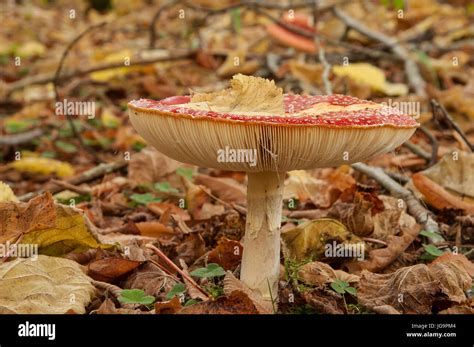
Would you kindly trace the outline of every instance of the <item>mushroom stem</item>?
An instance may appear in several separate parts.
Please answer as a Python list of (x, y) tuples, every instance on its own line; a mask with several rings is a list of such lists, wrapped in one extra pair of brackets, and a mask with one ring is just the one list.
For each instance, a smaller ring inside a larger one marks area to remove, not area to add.
[(241, 269), (241, 280), (252, 289), (259, 292), (265, 300), (278, 300), (278, 281), (280, 269), (280, 232), (285, 172), (259, 172), (257, 173), (248, 173), (246, 230), (244, 240), (244, 246)]

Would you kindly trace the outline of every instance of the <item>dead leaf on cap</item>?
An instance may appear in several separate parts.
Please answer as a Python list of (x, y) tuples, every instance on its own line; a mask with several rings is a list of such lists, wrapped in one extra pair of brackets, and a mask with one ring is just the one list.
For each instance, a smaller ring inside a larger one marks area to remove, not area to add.
[(0, 313), (35, 314), (63, 314), (70, 310), (76, 313), (85, 313), (85, 308), (93, 297), (95, 289), (91, 283), (91, 279), (83, 273), (79, 265), (74, 261), (62, 258), (39, 255), (37, 259), (33, 258), (18, 258), (0, 265), (0, 309)]
[(209, 300), (205, 302), (199, 303), (189, 306), (184, 307), (181, 311), (177, 312), (180, 314), (257, 314), (259, 313), (252, 301), (246, 294), (240, 291), (233, 291), (230, 295), (222, 296), (214, 300)]
[(324, 286), (333, 282), (338, 279), (345, 282), (350, 283), (355, 283), (359, 281), (359, 276), (351, 274), (341, 270), (334, 270), (332, 267), (325, 263), (316, 261), (303, 265), (298, 272), (298, 278), (305, 283), (311, 285), (320, 286)]
[(130, 272), (139, 266), (143, 262), (129, 260), (127, 259), (116, 257), (108, 257), (91, 262), (88, 266), (88, 275), (94, 279), (99, 281), (108, 282), (112, 282), (122, 276)]
[(133, 185), (147, 184), (156, 182), (162, 177), (175, 171), (178, 167), (182, 166), (182, 164), (162, 154), (155, 149), (147, 147), (140, 152), (131, 156), (128, 167), (128, 178)]
[(217, 246), (207, 254), (208, 263), (216, 263), (222, 266), (225, 271), (229, 270), (233, 271), (240, 264), (242, 257), (243, 246), (239, 241), (231, 240), (224, 237), (219, 240), (219, 241)]

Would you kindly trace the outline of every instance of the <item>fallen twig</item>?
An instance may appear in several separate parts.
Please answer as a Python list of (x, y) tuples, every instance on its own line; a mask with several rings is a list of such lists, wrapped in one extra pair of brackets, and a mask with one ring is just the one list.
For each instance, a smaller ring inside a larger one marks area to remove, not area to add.
[(33, 130), (17, 134), (11, 135), (2, 135), (0, 138), (0, 145), (9, 145), (11, 146), (29, 142), (36, 138), (41, 136), (44, 132), (39, 128)]
[[(30, 77), (32, 78), (24, 78), (18, 81), (6, 85), (7, 92), (7, 96), (13, 92), (31, 85), (46, 84), (54, 81), (55, 74), (41, 74)], [(62, 74), (58, 77), (58, 81), (64, 81), (73, 78), (87, 75), (95, 72), (119, 68), (123, 68), (124, 66), (123, 62), (114, 62), (112, 63), (106, 63), (81, 70), (78, 70)], [(195, 51), (190, 51), (170, 56), (142, 59), (132, 59), (127, 67), (142, 65), (147, 65), (159, 62), (179, 60), (190, 58), (195, 54)]]
[(430, 141), (432, 149), (430, 161), (429, 159), (429, 166), (435, 165), (438, 160), (438, 154), (439, 144), (436, 138), (428, 129), (423, 126), (422, 126), (418, 128)]
[(336, 7), (334, 7), (333, 11), (336, 16), (344, 22), (347, 26), (372, 39), (388, 46), (392, 51), (396, 55), (404, 61), (406, 77), (411, 87), (415, 90), (416, 94), (422, 97), (426, 97), (426, 93), (425, 89), (426, 83), (423, 79), (416, 63), (410, 56), (408, 51), (403, 47), (394, 39), (382, 33), (374, 31), (375, 30), (369, 28), (343, 11)]
[[(72, 178), (66, 181), (69, 185), (77, 185), (88, 182), (103, 176), (104, 175), (121, 169), (128, 165), (128, 161), (122, 160), (116, 162), (108, 163), (102, 163), (97, 166), (82, 173), (78, 176)], [(44, 193), (45, 191), (49, 191), (53, 194), (60, 192), (66, 189), (62, 186), (56, 184), (56, 185), (48, 189), (41, 189), (37, 191), (28, 193), (23, 195), (18, 198), (21, 201), (25, 201), (29, 200), (37, 195)]]
[(454, 120), (451, 116), (447, 111), (445, 107), (436, 100), (432, 98), (430, 102), (432, 109), (433, 117), (438, 126), (441, 128), (440, 123), (444, 121), (454, 130), (459, 134), (462, 139), (467, 145), (471, 152), (474, 152), (474, 145), (470, 143), (470, 142), (464, 132)]
[(152, 250), (169, 266), (174, 270), (179, 273), (182, 277), (203, 294), (207, 297), (209, 297), (209, 295), (188, 275), (169, 259), (163, 252), (153, 245), (151, 244), (146, 244), (146, 247)]
[(430, 161), (432, 157), (430, 154), (423, 149), (417, 145), (410, 141), (408, 141), (404, 143), (403, 146), (404, 147), (408, 149), (413, 153), (426, 160), (426, 161)]
[[(369, 166), (361, 162), (352, 164), (352, 167), (357, 170), (374, 179), (393, 195), (404, 200), (407, 206), (408, 213), (414, 217), (418, 223), (422, 225), (424, 230), (436, 233), (441, 236), (438, 223), (433, 218), (432, 213), (423, 206), (410, 190), (406, 189), (387, 175), (381, 168)], [(436, 239), (430, 238), (431, 243), (436, 243), (440, 241)]]

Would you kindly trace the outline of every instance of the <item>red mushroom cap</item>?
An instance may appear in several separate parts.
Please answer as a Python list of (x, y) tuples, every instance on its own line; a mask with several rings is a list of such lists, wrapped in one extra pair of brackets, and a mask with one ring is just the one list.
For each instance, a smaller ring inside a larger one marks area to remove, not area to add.
[[(129, 103), (130, 109), (136, 109), (142, 112), (167, 114), (174, 117), (197, 118), (211, 119), (217, 121), (253, 122), (286, 125), (303, 125), (337, 127), (354, 127), (361, 128), (386, 126), (404, 128), (413, 128), (420, 125), (410, 116), (404, 114), (393, 108), (350, 96), (342, 95), (322, 95), (312, 96), (292, 95), (286, 94), (284, 98), (285, 115), (247, 115), (217, 112), (204, 110), (198, 110), (186, 107), (187, 103), (191, 102), (191, 96), (175, 96), (158, 101), (147, 99), (134, 100)], [(331, 110), (331, 106), (337, 107)]]

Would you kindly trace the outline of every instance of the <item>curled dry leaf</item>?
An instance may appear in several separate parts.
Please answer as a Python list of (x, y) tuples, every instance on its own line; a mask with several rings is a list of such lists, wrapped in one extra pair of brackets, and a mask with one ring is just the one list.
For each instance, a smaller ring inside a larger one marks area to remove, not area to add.
[(140, 262), (117, 257), (108, 257), (91, 262), (88, 266), (88, 275), (94, 279), (100, 281), (107, 282), (111, 282), (130, 272), (139, 266), (142, 263)]
[(0, 313), (37, 314), (63, 314), (67, 312), (85, 313), (85, 308), (90, 302), (94, 294), (94, 287), (91, 283), (91, 279), (83, 273), (80, 267), (76, 262), (66, 259), (39, 255), (37, 259), (31, 258), (18, 258), (0, 265), (0, 309)]
[(359, 276), (351, 274), (341, 270), (334, 270), (332, 267), (325, 263), (316, 261), (303, 265), (298, 272), (298, 278), (305, 283), (311, 285), (320, 286), (324, 286), (333, 282), (336, 280), (340, 280), (349, 283), (357, 283), (359, 280)]
[(234, 292), (241, 292), (248, 296), (248, 297), (252, 302), (257, 310), (261, 314), (266, 314), (271, 313), (273, 309), (271, 303), (266, 300), (257, 292), (253, 291), (246, 285), (241, 281), (234, 276), (232, 272), (228, 271), (227, 272), (223, 282), (224, 288), (224, 292), (227, 296)]
[(309, 304), (319, 312), (325, 314), (344, 314), (343, 310), (340, 306), (338, 302), (341, 298), (336, 293), (319, 289), (315, 289), (311, 291), (306, 291), (302, 293), (302, 296), (306, 301)]
[(167, 226), (160, 222), (156, 221), (146, 221), (144, 222), (135, 223), (135, 225), (138, 229), (140, 231), (140, 235), (144, 236), (162, 238), (170, 238), (174, 235), (174, 231), (172, 227)]
[(446, 299), (453, 302), (459, 303), (466, 302), (467, 298), (464, 292), (468, 290), (472, 284), (472, 280), (462, 266), (452, 262), (450, 263), (437, 263), (432, 266), (428, 266), (421, 264), (402, 268), (390, 274), (375, 274), (365, 270), (362, 272), (358, 288), (358, 299), (365, 306), (370, 309), (374, 309), (386, 305), (393, 307), (397, 312), (413, 314), (426, 314), (431, 313), (433, 302), (438, 299)]
[(180, 300), (178, 296), (174, 296), (171, 300), (168, 301), (158, 302), (155, 303), (155, 313), (158, 314), (174, 314), (178, 312), (182, 309), (182, 306)]
[(229, 178), (224, 178), (212, 177), (208, 175), (198, 174), (195, 178), (195, 182), (202, 185), (208, 187), (211, 191), (215, 195), (222, 200), (228, 203), (245, 204), (246, 202), (246, 189), (233, 179)]
[(474, 278), (474, 264), (462, 254), (455, 254), (451, 252), (447, 252), (442, 255), (436, 258), (430, 265), (438, 263), (449, 262), (453, 262), (457, 263), (463, 267), (470, 276)]
[(434, 207), (438, 209), (459, 209), (464, 211), (467, 213), (474, 213), (474, 204), (466, 202), (461, 199), (450, 193), (445, 189), (441, 186), (433, 181), (422, 173), (417, 173), (412, 176), (412, 181), (414, 185), (417, 189), (424, 197), (427, 202)]
[(409, 267), (404, 267), (391, 274), (376, 274), (366, 270), (362, 271), (357, 294), (359, 302), (369, 309), (373, 309), (380, 306), (389, 305), (399, 312), (403, 313), (418, 314), (426, 314), (431, 313), (431, 307), (435, 296), (441, 289), (438, 281), (432, 277), (427, 266), (423, 264), (420, 264)]
[(65, 205), (55, 204), (51, 194), (47, 192), (31, 200), (27, 203), (5, 202), (0, 204), (0, 243), (11, 242), (22, 236), (21, 242), (25, 244), (34, 244), (38, 245), (39, 253), (58, 256), (75, 250), (80, 251), (90, 248), (110, 248), (114, 245), (102, 244), (99, 240), (95, 228), (82, 211)]
[(147, 263), (136, 269), (127, 279), (124, 284), (124, 289), (140, 289), (144, 291), (146, 295), (151, 295), (157, 298), (165, 296), (177, 282), (170, 276), (153, 263)]
[(465, 197), (467, 201), (470, 197), (474, 202), (474, 175), (474, 153), (458, 152), (448, 153), (435, 165), (426, 170), (422, 171), (424, 175), (443, 187), (450, 193), (455, 195), (458, 197)]
[(182, 164), (164, 155), (152, 148), (147, 147), (140, 152), (131, 156), (128, 167), (128, 177), (130, 182), (134, 185), (147, 184), (157, 182), (162, 177), (175, 171)]
[(362, 242), (358, 237), (349, 232), (341, 222), (330, 218), (322, 218), (317, 220), (306, 222), (292, 229), (288, 230), (281, 235), (284, 245), (284, 253), (287, 258), (299, 261), (310, 259), (317, 259), (324, 256), (326, 244), (334, 242), (341, 243), (355, 243)]
[(472, 279), (466, 271), (463, 265), (457, 262), (438, 262), (436, 263), (432, 263), (428, 266), (432, 276), (440, 282), (442, 293), (446, 295), (449, 300), (457, 303), (461, 303), (465, 302), (467, 298), (465, 294), (472, 286)]
[(222, 296), (214, 300), (209, 300), (205, 302), (199, 303), (189, 306), (184, 307), (181, 311), (177, 312), (180, 314), (257, 314), (259, 313), (254, 304), (246, 294), (240, 291), (233, 291), (230, 295)]
[(345, 264), (351, 273), (356, 273), (365, 269), (373, 272), (377, 272), (382, 270), (394, 261), (401, 253), (405, 251), (408, 247), (418, 235), (421, 230), (420, 226), (415, 221), (413, 217), (406, 215), (408, 220), (410, 220), (410, 225), (401, 225), (401, 234), (396, 236), (394, 235), (389, 235), (386, 239), (388, 246), (383, 248), (373, 250), (369, 252), (368, 260), (358, 261), (352, 261)]
[(224, 237), (219, 240), (219, 241), (217, 246), (212, 250), (208, 253), (207, 258), (208, 263), (216, 263), (223, 267), (224, 270), (229, 270), (233, 271), (240, 264), (242, 257), (243, 246), (239, 241), (231, 240)]
[(113, 300), (107, 298), (100, 306), (98, 309), (94, 311), (97, 314), (150, 314), (154, 312), (148, 311), (143, 311), (138, 309), (126, 308), (117, 308), (114, 303)]

